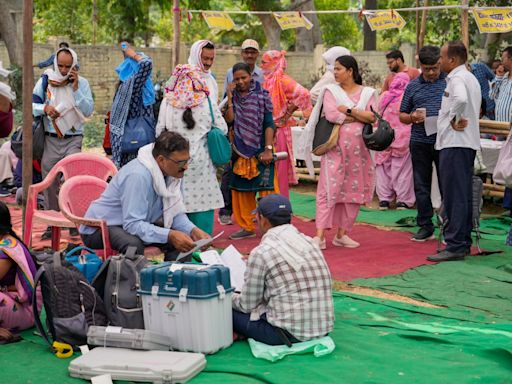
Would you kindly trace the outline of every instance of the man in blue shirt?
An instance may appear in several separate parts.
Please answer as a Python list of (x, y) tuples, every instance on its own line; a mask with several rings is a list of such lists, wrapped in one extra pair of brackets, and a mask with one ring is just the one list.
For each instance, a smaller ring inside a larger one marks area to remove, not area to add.
[[(166, 254), (166, 260), (176, 256), (176, 251), (187, 252), (195, 246), (194, 241), (211, 237), (195, 226), (186, 215), (181, 193), (181, 181), (190, 159), (188, 141), (179, 134), (166, 131), (157, 138), (154, 144), (148, 144), (139, 150), (138, 157), (127, 164), (115, 175), (102, 195), (91, 204), (85, 215), (86, 218), (106, 220), (108, 226), (110, 242), (113, 249), (124, 253), (129, 246), (136, 246), (138, 254), (143, 254), (145, 246), (152, 245), (160, 246)], [(80, 231), (84, 244), (92, 249), (99, 249), (103, 247), (101, 232), (98, 228), (81, 226)]]
[(494, 121), (494, 116), (495, 104), (494, 100), (490, 97), (489, 93), (490, 89), (490, 84), (495, 78), (494, 74), (486, 64), (482, 63), (475, 63), (470, 65), (470, 70), (478, 81), (481, 89), (482, 99), (483, 101), (482, 106), (486, 105), (485, 106), (484, 114), (490, 119)]
[[(79, 75), (77, 70), (78, 58), (76, 52), (68, 48), (61, 48), (56, 53), (57, 60), (52, 69), (47, 69), (34, 87), (32, 105), (34, 117), (42, 116), (45, 132), (44, 152), (41, 162), (43, 179), (58, 162), (70, 154), (81, 152), (84, 119), (92, 114), (94, 106), (91, 90), (88, 81), (83, 77)], [(58, 179), (45, 191), (45, 209), (59, 211), (58, 200)], [(42, 239), (50, 239), (52, 230), (49, 226), (43, 235)], [(61, 128), (56, 130), (56, 126)]]
[[(263, 72), (256, 64), (260, 49), (257, 41), (251, 39), (247, 39), (242, 43), (241, 52), (242, 61), (250, 66), (252, 79), (258, 82), (262, 85), (264, 80)], [(219, 210), (219, 215), (218, 220), (221, 225), (228, 225), (232, 224), (231, 216), (233, 212), (231, 198), (231, 191), (229, 187), (231, 180), (231, 170), (229, 164), (225, 166), (222, 176), (221, 189), (224, 200), (224, 207)], [(224, 83), (224, 93), (223, 91), (224, 98), (227, 94), (227, 85), (233, 82), (233, 71), (231, 67), (227, 72)]]
[[(422, 72), (420, 76), (410, 82), (407, 87), (403, 96), (400, 109), (400, 121), (405, 124), (412, 124), (410, 144), (410, 150), (413, 167), (414, 188), (415, 192), (417, 209), (417, 223), (420, 229), (410, 240), (422, 242), (434, 238), (434, 227), (432, 222), (433, 210), (431, 198), (432, 174), (433, 170), (432, 163), (435, 162), (437, 174), (439, 175), (439, 152), (435, 149), (437, 116), (441, 107), (441, 103), (446, 84), (446, 75), (441, 73), (439, 61), (440, 55), (440, 48), (432, 46), (424, 46), (419, 52), (419, 61)], [(426, 109), (426, 116), (418, 111), (419, 107)], [(426, 124), (429, 128), (427, 133)]]

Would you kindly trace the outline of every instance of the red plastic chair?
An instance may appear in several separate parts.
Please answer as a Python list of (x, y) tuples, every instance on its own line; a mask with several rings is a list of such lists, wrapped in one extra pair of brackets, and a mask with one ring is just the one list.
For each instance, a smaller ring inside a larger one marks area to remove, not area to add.
[[(84, 218), (86, 212), (92, 202), (99, 198), (108, 185), (105, 181), (92, 176), (82, 176), (78, 177), (73, 177), (65, 181), (60, 190), (59, 195), (59, 206), (62, 214), (76, 226), (83, 225), (100, 228), (103, 241), (103, 250), (96, 253), (105, 260), (105, 259), (118, 253), (117, 251), (112, 249), (110, 243), (108, 227), (105, 220)], [(156, 256), (162, 253), (158, 247), (152, 246), (147, 246), (144, 251), (144, 255), (149, 258)]]
[(84, 218), (86, 212), (92, 202), (100, 197), (108, 185), (105, 181), (92, 176), (84, 175), (86, 176), (73, 177), (65, 181), (60, 190), (59, 195), (59, 207), (63, 215), (77, 227), (82, 224), (93, 227), (99, 227), (101, 231), (103, 240), (103, 251), (97, 253), (105, 259), (114, 254), (110, 244), (108, 228), (105, 220), (96, 219), (88, 219)]
[(37, 195), (49, 187), (54, 180), (61, 174), (66, 181), (74, 176), (85, 175), (90, 175), (105, 181), (112, 177), (117, 173), (117, 169), (112, 161), (103, 156), (86, 153), (76, 153), (68, 156), (58, 162), (41, 183), (36, 184), (29, 186), (24, 227), (24, 235), (23, 239), (25, 243), (30, 246), (32, 237), (32, 227), (35, 222), (41, 222), (52, 227), (52, 241), (51, 239), (52, 250), (57, 251), (59, 247), (61, 228), (74, 227), (74, 224), (63, 216), (60, 212), (52, 210), (37, 210)]

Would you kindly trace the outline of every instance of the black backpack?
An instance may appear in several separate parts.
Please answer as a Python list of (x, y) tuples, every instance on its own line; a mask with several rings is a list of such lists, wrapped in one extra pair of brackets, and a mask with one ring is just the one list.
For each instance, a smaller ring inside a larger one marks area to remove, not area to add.
[[(40, 282), (46, 317), (46, 324), (52, 340), (75, 346), (87, 344), (87, 335), (88, 327), (92, 325), (103, 326), (107, 325), (107, 319), (103, 302), (98, 294), (79, 270), (70, 263), (62, 259), (60, 252), (55, 252), (52, 257), (44, 262), (37, 272), (35, 279), (35, 289)], [(50, 339), (41, 322), (38, 310), (37, 295), (33, 295), (32, 301), (35, 324), (42, 337), (52, 346)]]

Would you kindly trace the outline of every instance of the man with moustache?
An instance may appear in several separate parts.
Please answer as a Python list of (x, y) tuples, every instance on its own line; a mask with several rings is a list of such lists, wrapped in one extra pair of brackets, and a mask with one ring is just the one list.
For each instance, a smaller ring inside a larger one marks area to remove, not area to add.
[(199, 67), (201, 76), (204, 80), (209, 90), (209, 96), (212, 103), (218, 103), (218, 86), (215, 77), (211, 72), (211, 68), (214, 62), (215, 56), (215, 46), (210, 40), (200, 40), (191, 45), (190, 54), (188, 60), (188, 64)]
[(400, 50), (394, 50), (386, 53), (386, 61), (390, 72), (385, 79), (382, 89), (381, 93), (388, 90), (392, 80), (396, 73), (406, 72), (411, 80), (413, 80), (418, 77), (420, 73), (417, 68), (410, 67), (405, 64), (403, 55)]
[(439, 152), (439, 170), (444, 209), (447, 221), (444, 233), (446, 244), (446, 249), (435, 255), (429, 256), (427, 260), (436, 262), (459, 260), (470, 254), (472, 222), (472, 186), (473, 168), (476, 151), (480, 146), (479, 115), (482, 101), (480, 86), (477, 79), (466, 69), (467, 55), (467, 49), (461, 41), (446, 43), (441, 49), (440, 60), (441, 70), (448, 74), (446, 79), (447, 83), (437, 121), (438, 131), (436, 141), (436, 148)]
[[(143, 254), (145, 246), (156, 245), (163, 249), (166, 260), (171, 260), (177, 256), (177, 252), (188, 252), (195, 246), (194, 241), (211, 237), (195, 226), (187, 217), (181, 193), (181, 180), (190, 160), (188, 141), (177, 133), (165, 131), (154, 142), (139, 149), (137, 158), (127, 164), (115, 175), (102, 195), (91, 204), (85, 215), (86, 218), (106, 220), (108, 226), (111, 245), (114, 250), (124, 253), (129, 246), (136, 246), (138, 254)], [(80, 231), (84, 244), (92, 249), (99, 249), (103, 247), (100, 229), (81, 225)]]
[[(260, 48), (258, 42), (252, 39), (247, 39), (243, 41), (241, 48), (241, 57), (243, 62), (249, 65), (251, 72), (251, 78), (258, 82), (262, 85), (264, 78), (263, 73), (260, 67), (256, 63), (260, 52)], [(229, 68), (226, 74), (224, 85), (224, 90), (223, 94), (226, 95), (228, 85), (233, 82), (233, 72), (232, 68)]]

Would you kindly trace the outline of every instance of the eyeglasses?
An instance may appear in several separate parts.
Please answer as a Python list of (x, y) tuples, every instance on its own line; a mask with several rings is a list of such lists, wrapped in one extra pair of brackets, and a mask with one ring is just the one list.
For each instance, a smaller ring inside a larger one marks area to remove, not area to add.
[(166, 157), (166, 159), (170, 160), (176, 164), (177, 165), (181, 167), (182, 167), (190, 163), (191, 159), (192, 158), (189, 158), (185, 160), (175, 160), (169, 157)]

